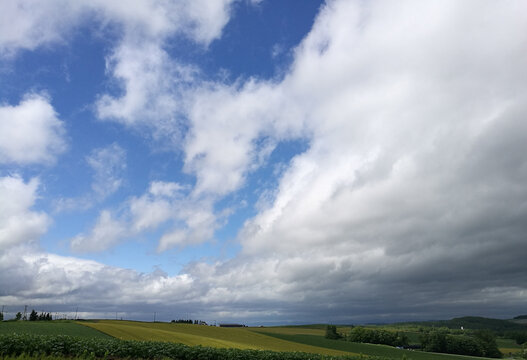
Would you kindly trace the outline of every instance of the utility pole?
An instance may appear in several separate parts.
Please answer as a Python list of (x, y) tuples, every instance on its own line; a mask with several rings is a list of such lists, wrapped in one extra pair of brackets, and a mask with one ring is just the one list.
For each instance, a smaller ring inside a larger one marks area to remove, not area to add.
[(78, 309), (78, 305), (76, 308), (75, 319), (76, 321), (77, 319)]
[(27, 307), (29, 306), (25, 305), (23, 317), (23, 320), (27, 320)]
[(153, 321), (155, 324), (156, 320), (156, 312), (154, 312), (154, 319)]

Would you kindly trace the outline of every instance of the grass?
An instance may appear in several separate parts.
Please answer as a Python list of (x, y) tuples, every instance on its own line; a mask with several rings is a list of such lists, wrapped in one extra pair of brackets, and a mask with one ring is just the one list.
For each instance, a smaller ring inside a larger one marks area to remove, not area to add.
[(127, 321), (102, 320), (94, 322), (85, 321), (82, 325), (101, 331), (116, 338), (125, 340), (160, 341), (175, 342), (193, 346), (197, 345), (226, 348), (250, 349), (295, 352), (303, 352), (330, 355), (359, 355), (352, 353), (335, 349), (315, 346), (281, 339), (252, 331), (247, 328), (224, 328), (185, 324), (161, 323), (151, 323)]
[(506, 356), (510, 353), (511, 354), (519, 353), (522, 349), (521, 345), (516, 344), (515, 340), (511, 339), (498, 338), (497, 341), (498, 347), (501, 352)]
[(249, 330), (260, 333), (284, 334), (289, 335), (312, 335), (325, 336), (325, 328), (323, 329), (303, 327), (291, 327), (287, 326), (287, 327), (280, 326), (278, 327), (266, 327), (248, 328)]
[(13, 333), (22, 334), (47, 335), (66, 335), (82, 337), (99, 338), (111, 338), (108, 335), (94, 329), (80, 325), (72, 321), (59, 321), (12, 321), (0, 322), (0, 334), (9, 334)]
[(480, 360), (484, 358), (456, 355), (432, 353), (417, 351), (397, 349), (389, 346), (348, 342), (339, 340), (332, 340), (316, 335), (293, 335), (274, 332), (266, 334), (280, 339), (304, 344), (347, 352), (357, 353), (367, 355), (400, 359), (404, 356), (410, 360)]

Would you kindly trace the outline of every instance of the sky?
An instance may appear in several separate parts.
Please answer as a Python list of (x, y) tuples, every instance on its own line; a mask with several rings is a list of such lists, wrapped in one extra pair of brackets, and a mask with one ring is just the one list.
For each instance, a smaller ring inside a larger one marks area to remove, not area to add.
[(17, 0), (0, 2), (0, 300), (6, 319), (27, 308), (71, 317), (149, 320), (193, 319), (250, 324), (355, 323), (439, 319), (468, 315), (507, 318), (527, 313), (527, 2), (520, 0), (413, 1), (349, 0), (137, 0), (125, 2), (114, 0)]

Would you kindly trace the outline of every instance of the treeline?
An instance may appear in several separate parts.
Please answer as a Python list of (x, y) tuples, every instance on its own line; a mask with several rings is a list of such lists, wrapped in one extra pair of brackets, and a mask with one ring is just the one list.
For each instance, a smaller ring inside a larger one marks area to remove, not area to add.
[[(466, 331), (459, 334), (457, 330), (453, 330), (446, 328), (424, 330), (420, 338), (421, 343), (420, 347), (422, 351), (432, 352), (495, 358), (501, 358), (502, 355), (498, 348), (495, 336), (493, 332), (489, 330), (482, 330)], [(379, 329), (360, 327), (352, 327), (348, 334), (342, 334), (337, 332), (336, 326), (332, 325), (328, 325), (326, 329), (326, 333), (325, 337), (329, 339), (336, 339), (360, 343), (380, 344), (398, 347), (409, 347), (409, 339), (403, 332), (389, 331), (383, 329)]]
[(515, 342), (519, 345), (523, 345), (521, 344), (527, 343), (527, 331), (512, 331), (504, 333), (504, 337), (506, 338), (515, 340)]
[(465, 330), (469, 329), (474, 330), (485, 329), (490, 330), (499, 336), (503, 336), (508, 331), (527, 331), (527, 325), (518, 323), (508, 320), (468, 316), (466, 317), (455, 318), (450, 320), (444, 320), (420, 322), (415, 322), (401, 323), (401, 325), (411, 325), (420, 326), (424, 329), (430, 327), (434, 327), (438, 328), (445, 327), (453, 330), (457, 329), (459, 330), (462, 326)]
[(494, 334), (489, 330), (478, 330), (462, 335), (457, 335), (449, 333), (448, 329), (437, 329), (425, 331), (421, 336), (421, 346), (423, 351), (444, 353), (484, 357), (501, 358), (502, 355), (498, 348)]
[[(32, 310), (28, 318), (20, 312), (17, 312), (14, 319), (10, 321), (14, 320), (18, 321), (22, 320), (37, 321), (51, 321), (53, 316), (49, 313), (41, 312), (40, 314), (38, 313), (34, 310)], [(2, 313), (0, 313), (0, 321), (4, 320), (4, 317)]]
[(408, 337), (402, 332), (396, 332), (379, 329), (374, 329), (362, 327), (352, 327), (349, 334), (341, 334), (337, 333), (336, 326), (332, 325), (328, 325), (326, 329), (326, 338), (331, 339), (339, 339), (351, 342), (379, 344), (400, 347), (407, 347), (409, 344)]
[(183, 319), (180, 319), (176, 320), (171, 320), (171, 323), (176, 323), (189, 324), (202, 325), (206, 325), (208, 324), (204, 321), (200, 320), (193, 320), (189, 319), (185, 320)]
[[(188, 346), (183, 344), (167, 342), (139, 341), (128, 340), (72, 337), (63, 335), (48, 336), (42, 335), (14, 334), (0, 335), (0, 358), (4, 356), (19, 356), (23, 354), (27, 354), (39, 357), (48, 356), (79, 357), (97, 359), (148, 359), (152, 360), (163, 359), (194, 360), (237, 360), (241, 359), (264, 360), (360, 360), (364, 357), (352, 356), (338, 357), (308, 353), (294, 352), (281, 352), (245, 349), (225, 348), (217, 348), (198, 346)], [(378, 357), (368, 357), (369, 360), (386, 360)]]
[(43, 312), (39, 314), (34, 310), (32, 310), (29, 317), (29, 321), (51, 321), (52, 319), (52, 317), (50, 313), (45, 313)]

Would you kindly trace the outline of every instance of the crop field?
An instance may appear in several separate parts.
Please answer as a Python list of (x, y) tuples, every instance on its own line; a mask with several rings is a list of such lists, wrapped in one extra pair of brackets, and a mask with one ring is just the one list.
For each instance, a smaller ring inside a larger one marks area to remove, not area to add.
[[(265, 350), (244, 349), (191, 346), (173, 342), (147, 341), (74, 337), (61, 335), (46, 335), (10, 334), (8, 335), (0, 335), (0, 356), (21, 356), (26, 359), (39, 359), (50, 356), (67, 358), (102, 359), (126, 359), (159, 360), (166, 359), (189, 360), (238, 360), (242, 359), (263, 360), (359, 360), (359, 356), (351, 357), (335, 357), (326, 355), (298, 352), (276, 352)], [(371, 360), (385, 360), (372, 358)]]
[[(63, 360), (66, 358), (63, 356), (55, 356), (49, 355), (51, 356), (34, 355), (22, 354), (22, 355), (15, 356), (17, 355), (9, 356), (0, 356), (0, 360)], [(71, 360), (85, 360), (85, 358), (77, 357), (69, 357), (66, 359)]]
[(325, 336), (325, 329), (319, 329), (299, 327), (284, 327), (280, 326), (278, 327), (254, 327), (248, 328), (249, 330), (260, 333), (284, 334), (287, 335), (310, 335)]
[(330, 340), (323, 337), (312, 335), (296, 335), (273, 333), (268, 333), (268, 335), (276, 337), (280, 339), (307, 344), (319, 347), (324, 347), (347, 352), (373, 356), (401, 359), (403, 355), (410, 360), (474, 360), (480, 360), (484, 358), (457, 355), (433, 353), (398, 349), (390, 346), (349, 342), (337, 340)]
[(312, 353), (328, 355), (359, 355), (347, 351), (315, 346), (282, 339), (252, 331), (248, 328), (224, 328), (185, 324), (161, 323), (150, 323), (126, 321), (102, 320), (93, 322), (82, 322), (83, 325), (96, 329), (116, 338), (126, 340), (158, 341), (175, 342), (193, 346), (198, 345), (222, 348), (233, 348)]
[[(348, 342), (336, 340), (329, 340), (324, 337), (325, 329), (320, 326), (290, 326), (239, 328), (224, 328), (186, 324), (133, 322), (135, 321), (95, 320), (78, 322), (70, 321), (36, 322), (23, 321), (13, 322), (0, 322), (0, 335), (5, 334), (56, 335), (68, 335), (88, 339), (110, 340), (113, 338), (127, 340), (154, 341), (168, 343), (176, 343), (192, 346), (197, 345), (219, 349), (241, 349), (266, 350), (280, 352), (296, 352), (335, 356), (353, 356), (364, 355), (370, 357), (416, 360), (472, 360), (483, 359), (474, 357), (432, 353), (398, 349), (390, 346)], [(521, 351), (521, 347), (512, 340), (498, 338), (497, 342), (500, 349), (505, 356)], [(407, 333), (411, 338), (420, 336), (417, 331), (407, 331), (398, 329)], [(349, 331), (349, 327), (339, 327), (338, 331), (342, 333)], [(0, 358), (0, 360), (10, 360), (15, 358)], [(21, 359), (26, 359), (24, 354)]]
[(71, 321), (5, 321), (0, 323), (0, 334), (9, 334), (13, 333), (22, 334), (49, 335), (66, 335), (82, 337), (97, 338), (110, 338), (110, 336), (91, 328), (80, 325), (78, 323)]
[(510, 354), (514, 354), (519, 352), (522, 350), (522, 346), (517, 344), (514, 340), (510, 339), (497, 339), (498, 346), (500, 351), (506, 356), (510, 353)]

